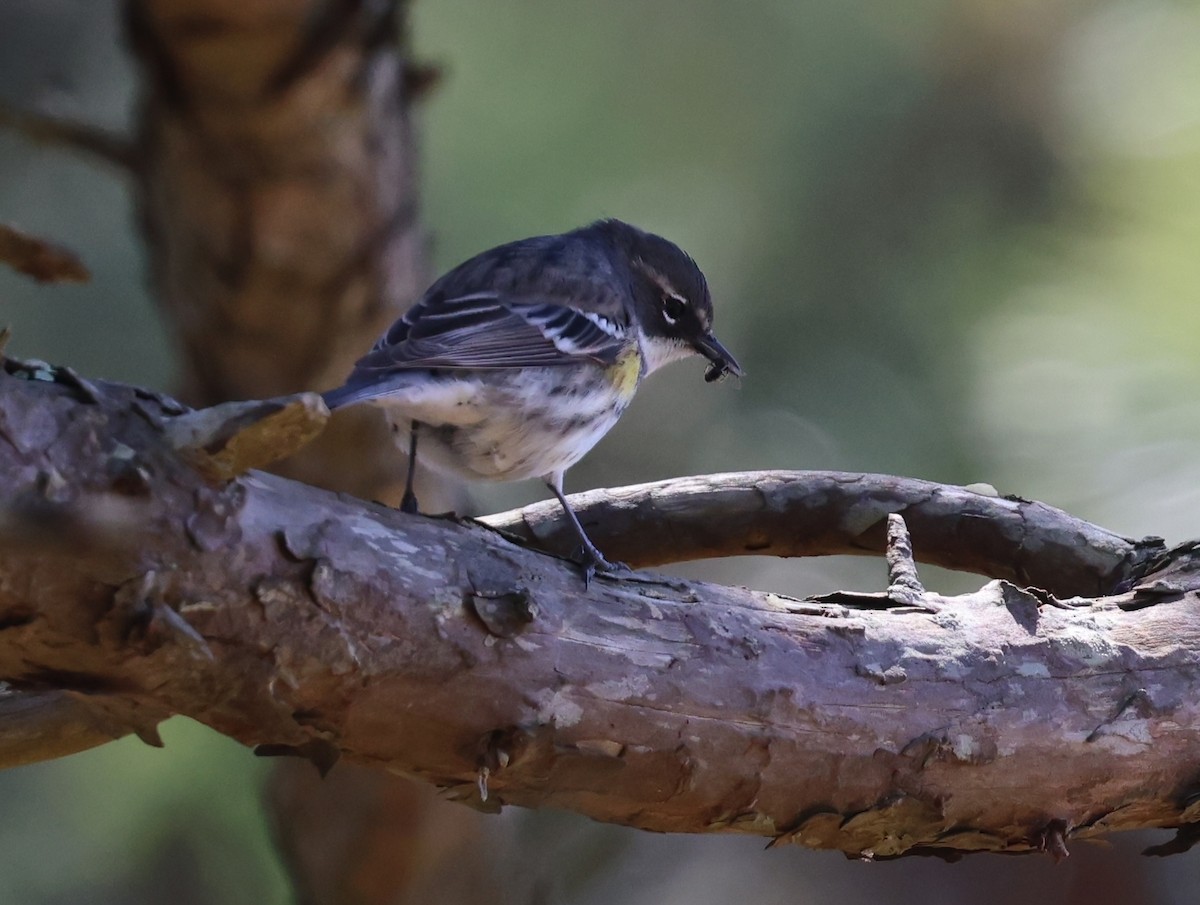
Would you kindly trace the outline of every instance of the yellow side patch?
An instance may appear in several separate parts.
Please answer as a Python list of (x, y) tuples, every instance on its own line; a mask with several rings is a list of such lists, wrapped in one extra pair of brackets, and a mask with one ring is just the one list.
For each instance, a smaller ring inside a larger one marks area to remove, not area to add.
[(622, 354), (615, 364), (606, 369), (606, 375), (618, 395), (623, 401), (627, 401), (633, 397), (637, 388), (642, 368), (642, 359), (639, 349), (635, 346), (628, 351)]

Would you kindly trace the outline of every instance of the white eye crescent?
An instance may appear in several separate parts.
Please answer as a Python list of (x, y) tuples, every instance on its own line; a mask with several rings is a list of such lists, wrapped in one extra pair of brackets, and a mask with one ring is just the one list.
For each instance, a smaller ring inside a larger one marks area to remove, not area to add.
[(662, 298), (662, 315), (665, 322), (670, 326), (674, 326), (683, 315), (686, 309), (688, 304), (686, 299), (673, 293), (665, 293)]

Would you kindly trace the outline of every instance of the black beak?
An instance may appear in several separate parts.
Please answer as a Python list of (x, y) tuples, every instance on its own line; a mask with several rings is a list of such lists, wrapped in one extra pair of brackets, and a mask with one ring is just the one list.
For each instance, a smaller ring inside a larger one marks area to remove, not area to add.
[(705, 374), (705, 380), (712, 383), (728, 374), (740, 378), (743, 372), (739, 364), (729, 351), (710, 333), (705, 333), (694, 341), (694, 346), (697, 351), (710, 361), (710, 365)]

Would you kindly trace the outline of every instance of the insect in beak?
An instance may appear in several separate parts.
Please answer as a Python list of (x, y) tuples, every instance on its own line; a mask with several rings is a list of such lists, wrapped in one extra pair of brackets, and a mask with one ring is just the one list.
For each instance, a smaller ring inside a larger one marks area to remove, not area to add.
[(699, 353), (709, 360), (710, 364), (705, 374), (705, 381), (711, 383), (729, 375), (740, 378), (743, 373), (742, 369), (731, 353), (710, 333), (705, 333), (695, 341), (694, 346)]

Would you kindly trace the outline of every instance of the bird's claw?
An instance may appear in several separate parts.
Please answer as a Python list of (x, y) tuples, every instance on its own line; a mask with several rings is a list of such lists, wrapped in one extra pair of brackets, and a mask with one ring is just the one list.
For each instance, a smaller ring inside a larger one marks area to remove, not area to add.
[(593, 547), (589, 549), (585, 547), (580, 550), (579, 564), (583, 571), (585, 589), (589, 586), (592, 579), (596, 574), (615, 575), (632, 571), (628, 565), (622, 562), (611, 562), (605, 559), (599, 551)]

